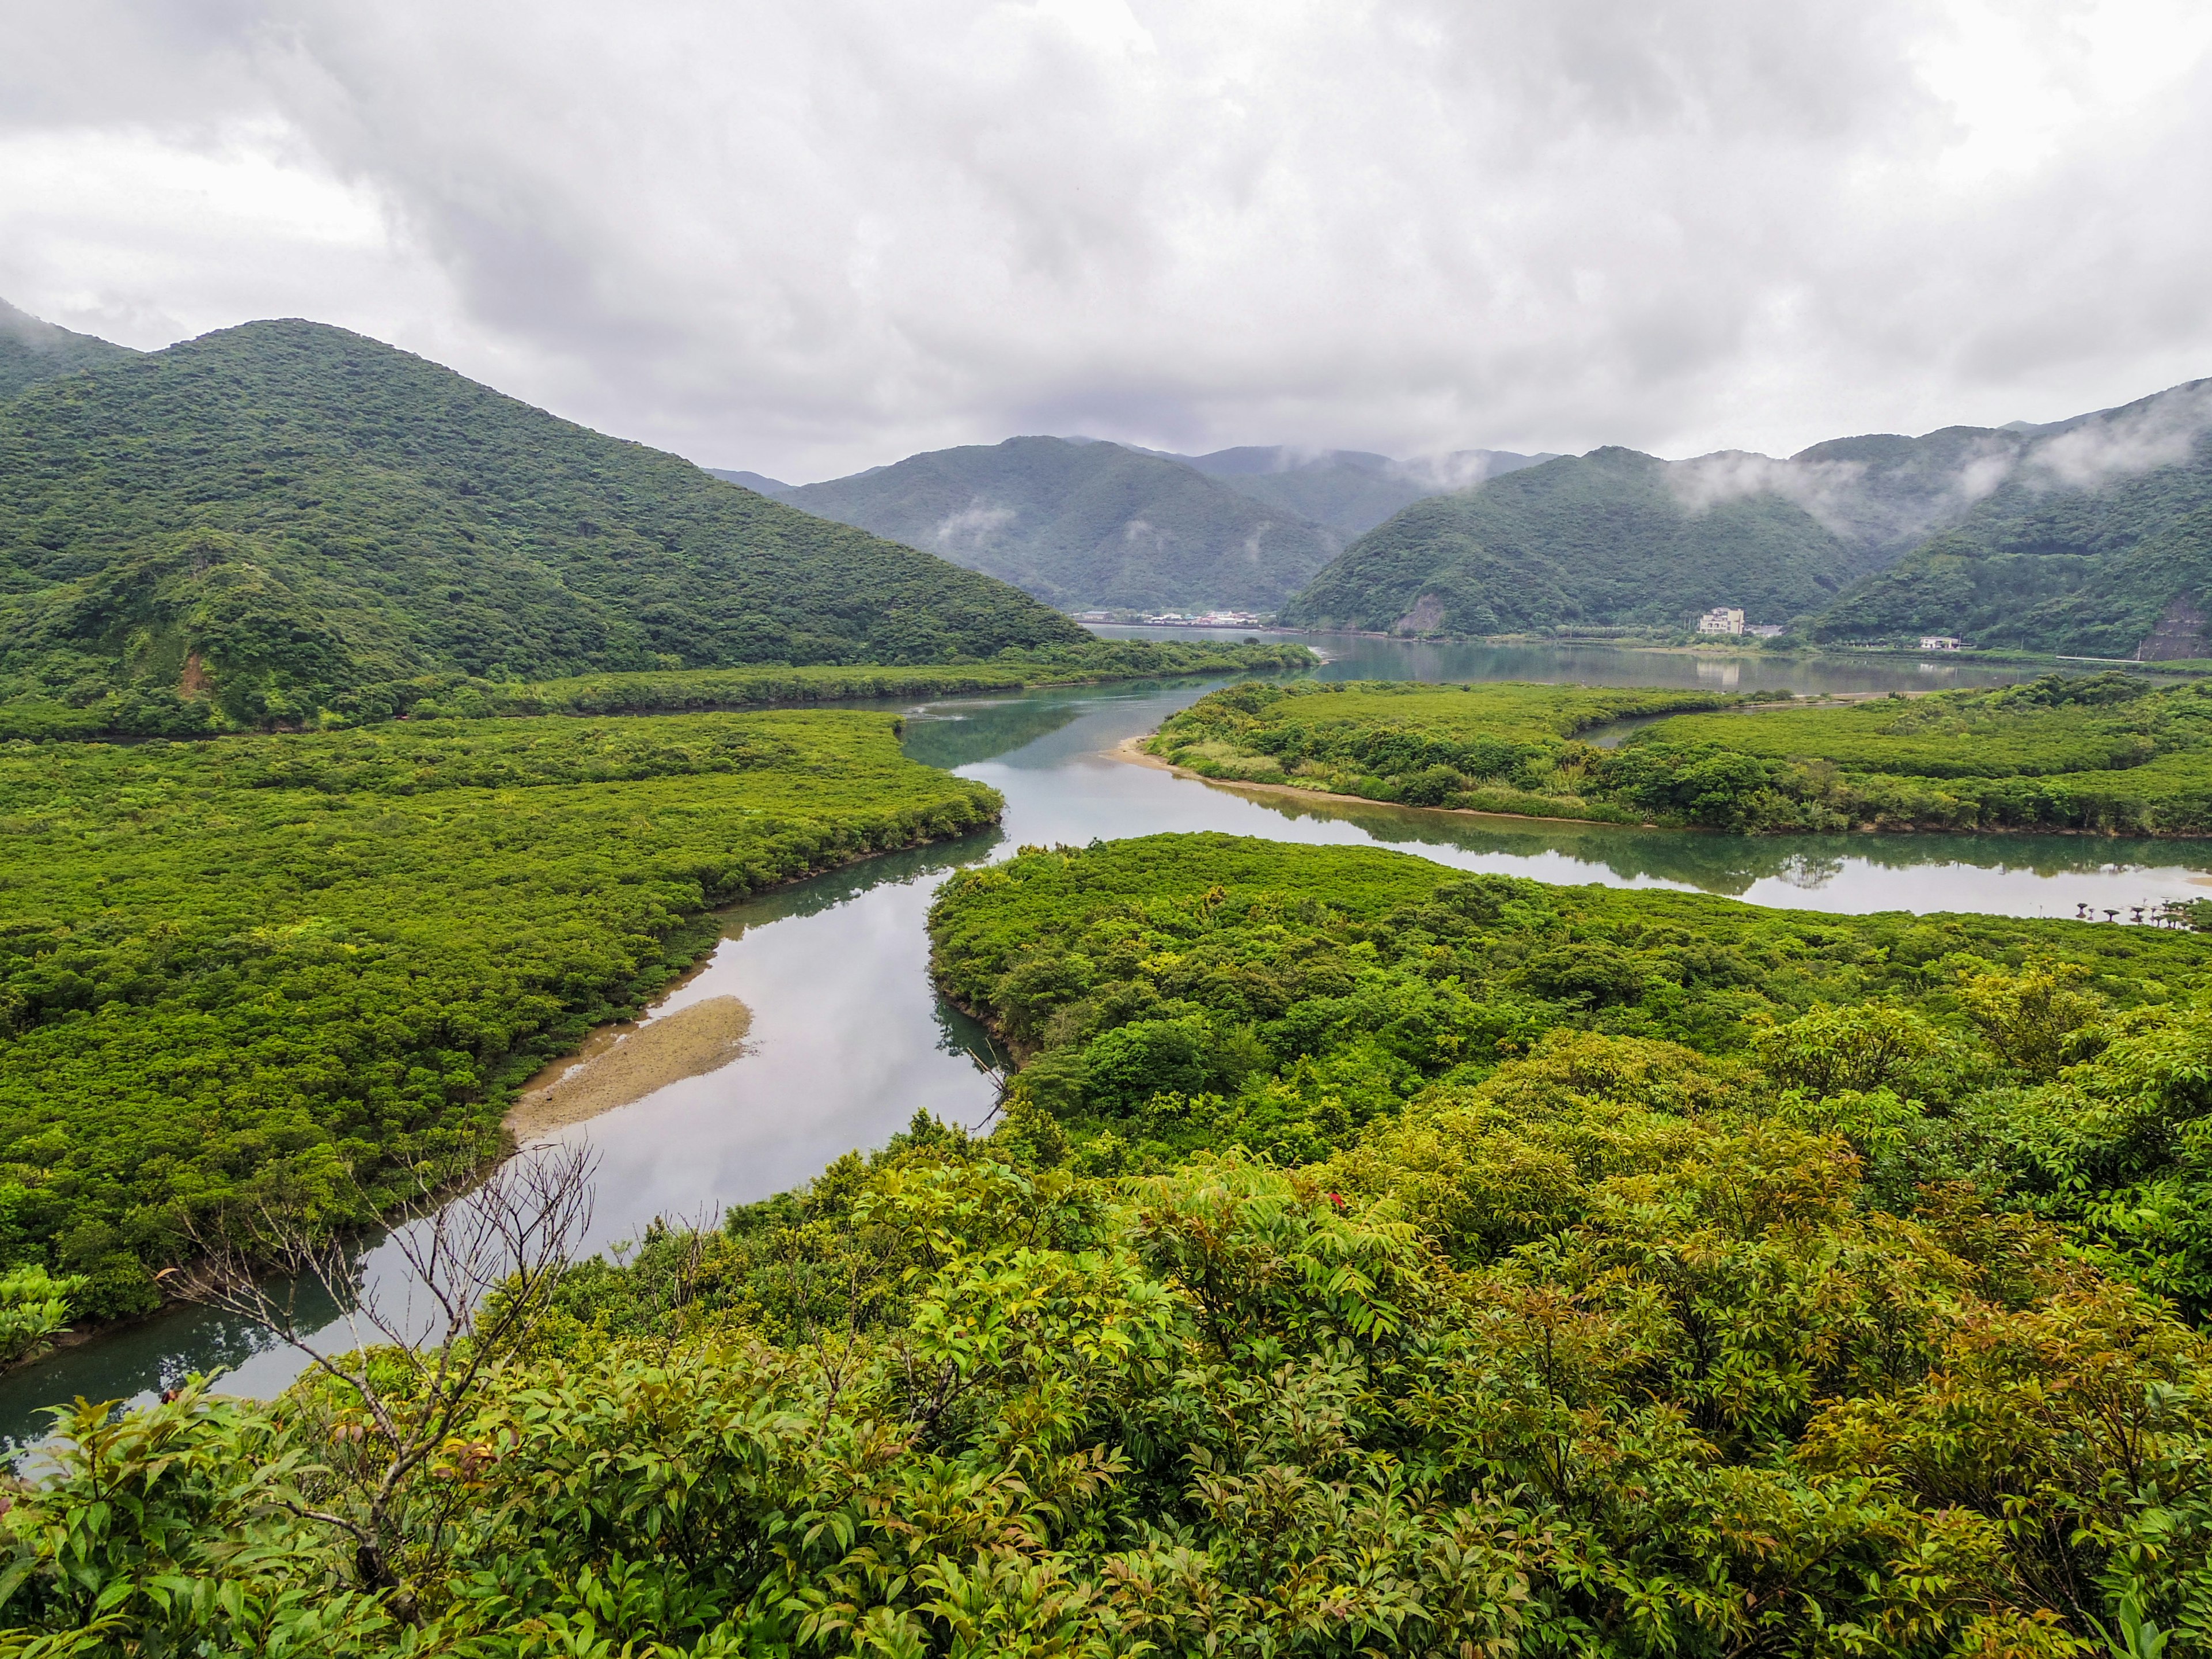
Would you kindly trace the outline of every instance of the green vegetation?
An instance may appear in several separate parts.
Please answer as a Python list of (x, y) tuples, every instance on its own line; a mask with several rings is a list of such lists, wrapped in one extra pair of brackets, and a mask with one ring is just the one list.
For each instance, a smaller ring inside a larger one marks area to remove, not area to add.
[(1600, 773), (1608, 789), (1661, 795), (1671, 777), (1734, 766), (1741, 775), (1733, 828), (1874, 826), (1885, 829), (2078, 830), (2136, 835), (2198, 836), (2212, 833), (2212, 686), (2191, 684), (2162, 689), (2121, 673), (2076, 678), (2049, 677), (2014, 687), (1816, 708), (1769, 710), (1739, 719), (1697, 715), (1664, 721), (1633, 737)]
[(1754, 623), (1797, 623), (1814, 641), (1906, 643), (1925, 635), (1960, 635), (1977, 645), (2120, 658), (2177, 659), (2212, 656), (2212, 383), (2199, 380), (2112, 409), (2040, 427), (1947, 428), (1915, 437), (1877, 434), (1820, 443), (1784, 460), (1729, 453), (1669, 463), (1618, 447), (1556, 460), (1455, 494), (1418, 501), (1361, 538), (1282, 611), (1285, 621), (1427, 634), (1545, 633), (1625, 626), (1675, 630), (1712, 604), (1742, 606)]
[(1177, 460), (1138, 453), (1115, 444), (1036, 436), (925, 453), (854, 477), (781, 490), (776, 497), (805, 511), (903, 541), (1006, 580), (1058, 606), (1148, 609), (1231, 606), (1270, 612), (1339, 552), (1341, 538), (1301, 516), (1264, 503)]
[(1794, 502), (1777, 494), (1738, 494), (1700, 507), (1670, 485), (1668, 463), (1626, 449), (1607, 448), (1510, 472), (1469, 490), (1419, 501), (1359, 539), (1281, 611), (1285, 623), (1431, 634), (1486, 635), (1588, 625), (1639, 624), (1678, 629), (1713, 604), (1741, 605), (1753, 623), (1780, 623), (1819, 608), (1880, 561), (1863, 546), (1839, 538)]
[(1814, 618), (1808, 630), (1815, 639), (1887, 642), (1933, 634), (1959, 635), (1978, 645), (2112, 657), (2181, 658), (2209, 655), (2204, 619), (2212, 614), (2212, 442), (2207, 442), (2207, 382), (2198, 380), (2125, 406), (2012, 438), (1987, 434), (1964, 459), (1981, 470), (1984, 481), (1967, 507), (1893, 567), (1863, 581)]
[(1373, 528), (1413, 501), (1556, 458), (1549, 453), (1529, 455), (1492, 450), (1474, 450), (1401, 461), (1376, 453), (1340, 450), (1315, 451), (1283, 447), (1242, 447), (1200, 455), (1171, 457), (1249, 496), (1352, 538)]
[(501, 679), (765, 664), (942, 663), (1086, 642), (1081, 629), (1015, 590), (927, 555), (799, 513), (710, 477), (685, 460), (592, 433), (480, 386), (434, 364), (341, 330), (293, 321), (252, 324), (44, 383), (0, 405), (0, 702), (101, 711), (109, 729), (181, 736), (204, 726), (300, 723), (347, 699), (374, 704), (377, 688), (442, 673)]
[(1744, 700), (1729, 694), (1500, 683), (1441, 687), (1411, 682), (1303, 682), (1278, 686), (1255, 682), (1215, 691), (1167, 721), (1146, 746), (1150, 752), (1212, 779), (1291, 785), (1409, 805), (1637, 823), (1650, 816), (1640, 803), (1600, 798), (1593, 775), (1606, 763), (1606, 753), (1573, 738), (1612, 721), (1735, 705)]
[(2212, 467), (2159, 474), (2155, 482), (2114, 492), (2116, 499), (2065, 497), (2072, 534), (2041, 512), (2023, 513), (2017, 520), (1972, 523), (1931, 540), (1898, 565), (1855, 588), (1813, 620), (1809, 635), (1825, 641), (1910, 641), (1916, 635), (1955, 635), (1978, 645), (2124, 659), (2148, 645), (2170, 611), (2179, 611), (2184, 635), (2172, 647), (2145, 650), (2151, 659), (2204, 655), (2203, 617), (2212, 614)]
[[(1079, 645), (1001, 653), (988, 661), (953, 665), (765, 666), (602, 673), (539, 682), (495, 681), (455, 674), (426, 676), (341, 695), (317, 719), (318, 726), (331, 730), (393, 717), (432, 718), (683, 712), (861, 700), (944, 696), (971, 692), (1186, 675), (1304, 669), (1316, 659), (1304, 646), (1279, 644), (1225, 645), (1207, 641), (1093, 641)], [(0, 705), (0, 739), (89, 739), (132, 736), (145, 704), (128, 693), (115, 693), (84, 708), (31, 699)], [(222, 728), (222, 711), (210, 702), (191, 700), (170, 706), (158, 735), (179, 738), (209, 736)]]
[(154, 1270), (184, 1255), (184, 1224), (240, 1195), (280, 1193), (336, 1224), (348, 1221), (356, 1178), (372, 1200), (388, 1196), (398, 1159), (489, 1152), (512, 1088), (531, 1071), (687, 966), (712, 936), (696, 923), (705, 907), (873, 851), (969, 832), (996, 818), (994, 792), (903, 759), (887, 714), (809, 712), (629, 720), (416, 721), (343, 732), (222, 738), (201, 744), (0, 746), (0, 828), (9, 848), (0, 897), (0, 1264), (35, 1261), (92, 1279), (77, 1310), (102, 1316), (149, 1305)]
[(130, 349), (42, 321), (0, 300), (0, 403), (12, 398), (28, 386), (88, 368), (134, 356)]
[[(1740, 831), (2042, 830), (2154, 836), (2212, 835), (2212, 685), (2166, 686), (2118, 673), (2045, 678), (2008, 688), (1808, 708), (1758, 707), (1759, 698), (1501, 684), (1442, 690), (1414, 686), (1247, 684), (1213, 693), (1164, 724), (1150, 750), (1212, 779), (1279, 783), (1398, 804), (1601, 821), (1693, 825)], [(1676, 714), (1630, 733), (1611, 751), (1573, 738), (1608, 719), (1743, 703), (1733, 712)]]
[[(2059, 1659), (2189, 1652), (2212, 1640), (2212, 1348), (2137, 1279), (2202, 1296), (2206, 1111), (2212, 1020), (2190, 992), (2212, 942), (2148, 931), (1959, 917), (1809, 917), (1682, 895), (1571, 890), (1459, 874), (1388, 853), (1176, 836), (1022, 857), (955, 878), (934, 926), (947, 979), (1025, 1042), (1006, 1128), (980, 1143), (930, 1124), (702, 1235), (656, 1228), (627, 1269), (587, 1262), (559, 1283), (535, 1336), (497, 1359), (434, 1460), (400, 1487), (391, 1590), (368, 1586), (340, 1528), (389, 1438), (345, 1385), (312, 1380), (270, 1407), (185, 1397), (116, 1421), (76, 1413), (54, 1477), (6, 1511), (5, 1651), (580, 1654), (1224, 1655)], [(1409, 1082), (1370, 1109), (1347, 1084), (1318, 1089), (1304, 1142), (1228, 1103), (1290, 1098), (1336, 1065)], [(1218, 1048), (1248, 1068), (1226, 1094), (1196, 1086)], [(1163, 1030), (1202, 1027), (1207, 1049), (1176, 1055)], [(412, 1422), (404, 1370), (381, 1384)]]

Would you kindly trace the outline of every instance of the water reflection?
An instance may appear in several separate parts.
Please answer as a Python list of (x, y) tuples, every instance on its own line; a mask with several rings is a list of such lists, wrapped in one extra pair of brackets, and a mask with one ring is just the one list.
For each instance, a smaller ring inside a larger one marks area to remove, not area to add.
[[(1879, 692), (1995, 686), (2051, 673), (2094, 673), (2110, 665), (2016, 665), (1930, 661), (1903, 656), (1794, 655), (1747, 650), (1738, 653), (1638, 649), (1599, 645), (1407, 641), (1346, 634), (1282, 631), (1264, 636), (1271, 642), (1305, 642), (1330, 659), (1325, 677), (1339, 678), (1403, 678), (1447, 683), (1511, 679), (1626, 686), (1666, 686), (1738, 690), (1784, 689), (1809, 692)], [(1111, 637), (1191, 641), (1249, 637), (1238, 630), (1099, 626), (1092, 631)]]
[(1463, 866), (1567, 881), (1688, 888), (1784, 906), (1844, 911), (1958, 909), (2071, 917), (2081, 901), (2134, 903), (2202, 896), (2198, 860), (2209, 850), (2190, 844), (2053, 836), (1836, 835), (1752, 837), (1428, 811), (1376, 803), (1325, 800), (1206, 785), (1295, 826), (1344, 826), (1372, 841)]

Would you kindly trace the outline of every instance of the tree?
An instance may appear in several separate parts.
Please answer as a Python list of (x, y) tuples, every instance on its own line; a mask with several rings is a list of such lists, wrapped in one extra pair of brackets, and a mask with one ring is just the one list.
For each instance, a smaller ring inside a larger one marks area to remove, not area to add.
[[(481, 1183), (441, 1204), (436, 1170), (417, 1169), (417, 1188), (428, 1213), (410, 1221), (393, 1217), (391, 1237), (405, 1267), (399, 1297), (365, 1285), (357, 1251), (294, 1212), (267, 1202), (234, 1210), (194, 1236), (202, 1254), (183, 1297), (252, 1320), (304, 1355), (327, 1389), (302, 1393), (309, 1410), (321, 1410), (331, 1462), (282, 1505), (299, 1516), (336, 1529), (350, 1541), (361, 1587), (392, 1592), (395, 1612), (410, 1612), (398, 1559), (415, 1479), (440, 1453), (489, 1374), (526, 1346), (590, 1221), (594, 1155), (579, 1147), (538, 1147), (507, 1161)], [(352, 1342), (338, 1351), (301, 1324), (300, 1295), (319, 1289), (348, 1310), (342, 1322)]]

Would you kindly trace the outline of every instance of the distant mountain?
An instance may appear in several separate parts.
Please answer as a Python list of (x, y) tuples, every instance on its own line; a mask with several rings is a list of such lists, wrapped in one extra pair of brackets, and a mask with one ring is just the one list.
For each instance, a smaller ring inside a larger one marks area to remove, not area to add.
[(1352, 537), (1369, 530), (1419, 499), (1479, 484), (1487, 479), (1554, 458), (1489, 450), (1468, 450), (1403, 461), (1365, 452), (1334, 450), (1316, 452), (1285, 447), (1244, 447), (1190, 457), (1149, 451), (1183, 463), (1253, 498)]
[(715, 477), (734, 483), (774, 498), (779, 498), (792, 489), (791, 485), (755, 472), (740, 470), (707, 468), (707, 471)]
[(1714, 605), (1743, 607), (1753, 622), (1781, 622), (1820, 605), (1875, 562), (1869, 550), (1849, 542), (1796, 501), (1770, 490), (1714, 488), (1702, 496), (1692, 486), (1703, 477), (1638, 451), (1612, 447), (1511, 471), (1473, 489), (1419, 501), (1358, 540), (1281, 611), (1286, 623), (1410, 633), (1476, 635), (1576, 626), (1679, 626)]
[(2212, 616), (2212, 380), (2197, 380), (2118, 408), (2041, 426), (1946, 432), (1951, 452), (1939, 528), (1887, 569), (1856, 586), (1814, 619), (1810, 631), (1820, 640), (1890, 640), (1930, 634), (1958, 635), (1974, 643), (2106, 656), (2212, 656), (2203, 619)]
[(872, 531), (1005, 580), (1062, 608), (1182, 609), (1222, 606), (1271, 611), (1339, 551), (1341, 538), (1295, 513), (1268, 505), (1188, 465), (1110, 443), (1037, 436), (924, 453), (852, 477), (771, 492), (805, 512)]
[(0, 300), (0, 402), (12, 398), (30, 385), (89, 367), (138, 355), (130, 349), (95, 337), (70, 331), (30, 315)]
[(374, 709), (380, 684), (432, 672), (531, 678), (599, 668), (927, 660), (1086, 641), (1084, 630), (1006, 584), (713, 479), (686, 460), (571, 424), (392, 347), (335, 328), (290, 320), (254, 323), (34, 386), (0, 408), (0, 698), (54, 699), (82, 708), (120, 695), (152, 730), (189, 702), (211, 703), (237, 721), (300, 718), (337, 702)]
[(2163, 623), (2158, 650), (2212, 655), (2186, 617), (2212, 617), (2212, 569), (2204, 570), (2203, 508), (2212, 507), (2212, 382), (2194, 382), (2119, 408), (2040, 425), (1944, 428), (1917, 437), (1877, 434), (1824, 441), (1785, 459), (1729, 451), (1674, 463), (1617, 448), (1553, 460), (1410, 507), (1355, 542), (1282, 611), (1283, 620), (1418, 633), (1485, 633), (1559, 626), (1682, 625), (1713, 605), (1744, 608), (1753, 623), (1799, 623), (1821, 640), (1902, 640), (1930, 634), (2092, 654), (2127, 655)]

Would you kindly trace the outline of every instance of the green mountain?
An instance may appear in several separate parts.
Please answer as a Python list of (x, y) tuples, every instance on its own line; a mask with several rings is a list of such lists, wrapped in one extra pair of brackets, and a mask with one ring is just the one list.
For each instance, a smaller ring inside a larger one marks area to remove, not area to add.
[(1270, 611), (1339, 552), (1341, 537), (1293, 513), (1265, 504), (1181, 462), (1104, 442), (1035, 436), (924, 453), (845, 478), (783, 489), (778, 498), (805, 511), (911, 544), (1004, 580), (1061, 608), (1182, 609), (1227, 606)]
[(1838, 534), (1795, 499), (1747, 483), (1741, 463), (1782, 465), (1754, 456), (1672, 464), (1626, 448), (1610, 447), (1510, 472), (1471, 489), (1419, 501), (1361, 538), (1281, 611), (1285, 623), (1420, 634), (1492, 634), (1580, 625), (1682, 625), (1711, 605), (1742, 607), (1753, 623), (1781, 622), (1825, 604), (1853, 579), (1875, 567), (1873, 549)]
[(1808, 631), (1820, 640), (1891, 640), (1933, 634), (1960, 635), (1976, 644), (2151, 659), (2212, 656), (2205, 624), (2212, 611), (2212, 382), (2200, 380), (2121, 407), (2046, 426), (1967, 433), (1960, 476), (1969, 497), (1950, 521), (1889, 568), (1858, 585), (1815, 617)]
[(81, 369), (137, 355), (129, 349), (93, 336), (78, 333), (44, 321), (0, 300), (0, 402), (12, 398), (30, 385)]
[(1219, 480), (1241, 494), (1352, 537), (1370, 530), (1419, 499), (1477, 484), (1489, 478), (1553, 459), (1500, 451), (1471, 450), (1403, 461), (1366, 452), (1336, 450), (1316, 452), (1287, 447), (1243, 447), (1194, 456), (1163, 454)]
[(590, 671), (784, 663), (924, 662), (1085, 641), (1083, 630), (1012, 588), (927, 555), (809, 516), (708, 476), (686, 460), (570, 424), (405, 352), (337, 328), (290, 319), (255, 323), (34, 386), (0, 409), (0, 699), (46, 699), (82, 708), (115, 696), (120, 730), (191, 729), (213, 712), (244, 723), (295, 719), (335, 705), (374, 710), (382, 684), (436, 672), (520, 678)]

